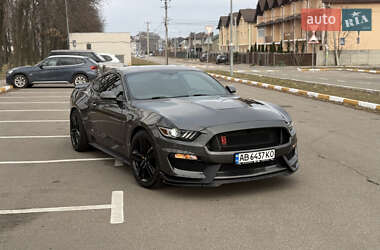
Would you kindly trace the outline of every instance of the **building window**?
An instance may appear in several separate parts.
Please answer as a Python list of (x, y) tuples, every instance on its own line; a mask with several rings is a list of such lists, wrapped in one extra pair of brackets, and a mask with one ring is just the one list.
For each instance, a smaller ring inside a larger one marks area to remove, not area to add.
[(92, 47), (91, 43), (87, 43), (87, 50), (91, 50), (92, 48)]
[(258, 37), (262, 38), (265, 37), (265, 29), (263, 28), (259, 28), (258, 31)]

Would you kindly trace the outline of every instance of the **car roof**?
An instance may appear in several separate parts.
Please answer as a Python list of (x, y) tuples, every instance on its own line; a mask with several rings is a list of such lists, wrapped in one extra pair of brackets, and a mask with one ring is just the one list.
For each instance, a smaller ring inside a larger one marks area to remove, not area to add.
[(118, 68), (116, 69), (122, 73), (127, 74), (143, 72), (163, 71), (197, 71), (201, 72), (201, 70), (191, 67), (182, 66), (176, 65), (151, 65), (147, 66), (133, 66)]
[(85, 59), (89, 57), (74, 55), (55, 55), (47, 57), (50, 58), (76, 58)]

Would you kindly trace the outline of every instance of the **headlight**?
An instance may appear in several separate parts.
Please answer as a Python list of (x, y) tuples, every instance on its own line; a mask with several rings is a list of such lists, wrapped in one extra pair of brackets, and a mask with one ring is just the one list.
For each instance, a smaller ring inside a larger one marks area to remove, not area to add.
[(9, 75), (12, 74), (14, 70), (10, 70), (6, 73)]
[(199, 134), (199, 132), (195, 131), (184, 130), (180, 130), (176, 128), (172, 128), (158, 127), (161, 134), (166, 137), (174, 139), (190, 141), (194, 140)]

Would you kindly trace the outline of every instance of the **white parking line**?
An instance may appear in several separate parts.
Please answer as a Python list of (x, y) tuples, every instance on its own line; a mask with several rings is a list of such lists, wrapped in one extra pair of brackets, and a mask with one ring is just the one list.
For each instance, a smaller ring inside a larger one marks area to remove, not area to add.
[(67, 109), (41, 109), (25, 110), (1, 110), (0, 108), (0, 112), (60, 112), (65, 111), (69, 112), (71, 110)]
[(36, 213), (59, 212), (77, 211), (100, 210), (111, 209), (110, 222), (112, 224), (119, 224), (124, 223), (124, 191), (113, 191), (112, 193), (111, 204), (81, 206), (56, 207), (42, 208), (19, 209), (0, 210), (0, 215), (4, 215)]
[(47, 122), (45, 123), (61, 122), (69, 122), (69, 120), (7, 120), (1, 121), (0, 119), (0, 123), (42, 123)]
[(77, 162), (96, 161), (105, 161), (114, 160), (114, 158), (86, 158), (82, 159), (71, 159), (55, 160), (51, 160), (33, 161), (0, 161), (0, 165), (15, 164), (37, 164), (56, 163), (60, 163)]
[(70, 103), (67, 101), (64, 101), (60, 102), (0, 102), (0, 104), (59, 104)]
[(0, 136), (0, 139), (36, 139), (53, 138), (67, 138), (71, 136), (68, 135), (58, 135), (54, 136)]
[(52, 92), (46, 91), (46, 92), (30, 91), (25, 91), (17, 90), (17, 92), (12, 92), (14, 93), (21, 94), (19, 93), (24, 93), (28, 94), (26, 93), (41, 94), (46, 94), (44, 95), (49, 94), (71, 94), (72, 92), (73, 91), (67, 92), (69, 91), (65, 92)]
[(0, 210), (0, 215), (15, 214), (39, 213), (52, 212), (76, 211), (90, 210), (111, 209), (113, 205), (109, 204), (106, 204), (108, 205), (102, 205), (82, 206), (61, 207), (41, 208), (22, 209), (6, 210)]
[(113, 191), (112, 194), (111, 208), (111, 212), (110, 223), (113, 224), (119, 224), (124, 222), (124, 215), (123, 202), (124, 198), (123, 191)]
[(63, 98), (67, 99), (71, 96), (31, 96), (27, 95), (29, 96), (2, 96), (1, 95), (0, 100), (3, 99), (17, 99), (34, 98)]

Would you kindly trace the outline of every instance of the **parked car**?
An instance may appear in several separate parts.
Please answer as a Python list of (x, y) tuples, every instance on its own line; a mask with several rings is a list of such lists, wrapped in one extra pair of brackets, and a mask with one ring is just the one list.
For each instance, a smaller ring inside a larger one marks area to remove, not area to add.
[(115, 55), (106, 53), (100, 53), (100, 56), (105, 59), (105, 62), (110, 63), (120, 63), (120, 61)]
[(70, 83), (77, 84), (84, 83), (95, 78), (98, 74), (98, 67), (97, 63), (88, 57), (76, 56), (50, 56), (34, 66), (26, 66), (14, 68), (10, 70), (6, 73), (6, 81), (8, 85), (12, 85), (16, 88), (21, 88), (30, 87), (34, 84), (39, 83)]
[(115, 55), (106, 53), (100, 53), (100, 56), (105, 59), (105, 62), (100, 63), (106, 67), (124, 67), (124, 64), (120, 62), (120, 61)]
[(227, 64), (228, 62), (228, 56), (226, 55), (218, 55), (216, 59), (216, 64), (224, 63)]
[(207, 53), (203, 53), (200, 57), (199, 61), (200, 59), (200, 62), (207, 62)]
[(243, 99), (235, 95), (236, 89), (232, 86), (225, 87), (206, 73), (190, 68), (175, 66), (141, 66), (113, 70), (99, 77), (90, 84), (78, 85), (71, 95), (70, 130), (72, 146), (78, 152), (86, 151), (90, 145), (103, 151), (131, 166), (137, 182), (143, 187), (152, 188), (164, 183), (183, 186), (217, 186), (228, 183), (241, 182), (294, 173), (299, 168), (296, 132), (289, 114), (282, 108), (273, 104), (249, 99)]
[(99, 63), (103, 63), (107, 61), (101, 56), (97, 53), (93, 51), (85, 50), (52, 50), (51, 52), (50, 50), (49, 56), (58, 55), (73, 55), (82, 56), (90, 58), (96, 62)]

